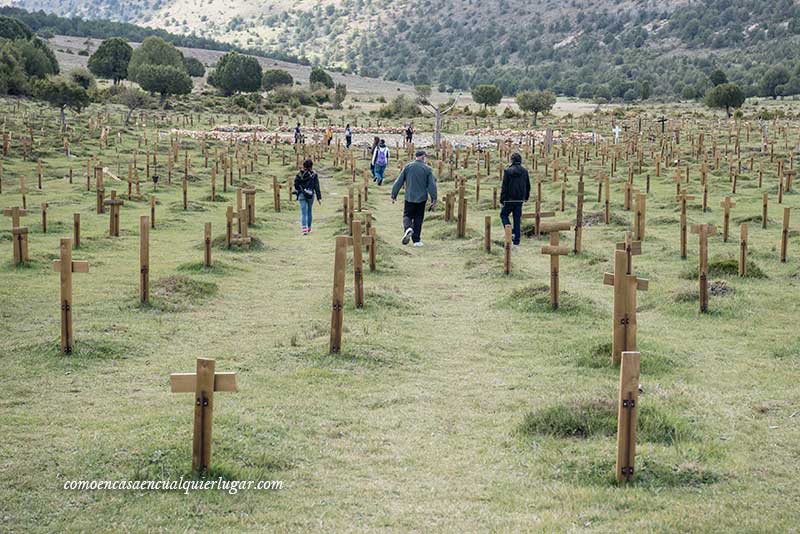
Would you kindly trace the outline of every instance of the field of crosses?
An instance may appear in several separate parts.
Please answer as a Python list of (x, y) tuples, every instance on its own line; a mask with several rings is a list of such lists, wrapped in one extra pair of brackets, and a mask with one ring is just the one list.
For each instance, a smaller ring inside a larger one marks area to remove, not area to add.
[[(219, 530), (228, 527), (294, 529), (369, 528), (486, 530), (659, 528), (702, 531), (725, 528), (781, 532), (799, 524), (800, 340), (796, 329), (800, 276), (795, 154), (800, 147), (800, 123), (792, 119), (726, 121), (682, 106), (544, 119), (536, 133), (522, 122), (452, 117), (445, 125), (443, 146), (428, 148), (441, 202), (426, 218), (421, 249), (400, 245), (402, 208), (370, 180), (367, 146), (344, 149), (341, 133), (326, 147), (312, 134), (302, 146), (287, 142), (295, 117), (268, 115), (247, 117), (195, 112), (142, 112), (126, 127), (124, 110), (94, 106), (61, 132), (55, 112), (30, 102), (3, 100), (0, 266), (2, 480), (0, 522), (12, 531), (86, 530), (100, 519), (119, 530)], [(179, 479), (282, 480), (280, 491), (210, 492), (69, 491), (65, 481)], [(510, 154), (517, 151), (532, 175), (531, 201), (525, 205), (523, 246), (514, 250), (497, 214), (500, 177)], [(314, 233), (303, 237), (290, 185), (301, 161), (309, 156), (320, 173), (323, 201), (314, 211)], [(387, 183), (393, 181), (416, 147), (393, 143)], [(480, 131), (481, 145), (454, 144), (449, 132)], [(336, 128), (369, 120), (352, 111), (330, 120)], [(309, 131), (329, 125), (327, 120), (299, 119)], [(383, 124), (389, 134), (403, 124)]]

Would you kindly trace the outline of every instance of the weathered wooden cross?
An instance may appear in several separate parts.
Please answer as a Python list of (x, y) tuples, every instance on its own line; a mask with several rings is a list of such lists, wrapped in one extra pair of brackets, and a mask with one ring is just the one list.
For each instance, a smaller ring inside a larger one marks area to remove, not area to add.
[(560, 246), (560, 231), (552, 231), (549, 235), (549, 245), (546, 245), (541, 248), (541, 254), (550, 255), (550, 302), (553, 310), (557, 310), (559, 306), (559, 256), (570, 254), (570, 247), (566, 246)]
[(89, 265), (88, 261), (72, 261), (72, 240), (69, 238), (62, 238), (60, 242), (60, 260), (53, 261), (53, 270), (60, 273), (60, 298), (61, 320), (61, 352), (68, 354), (72, 353), (74, 342), (72, 314), (72, 273), (89, 273)]
[(28, 210), (16, 207), (4, 209), (2, 215), (11, 217), (12, 223), (12, 236), (13, 258), (14, 264), (18, 265), (29, 260), (28, 245), (28, 227), (20, 227), (20, 217), (28, 215)]
[(119, 237), (120, 223), (120, 209), (124, 202), (122, 199), (117, 198), (116, 191), (112, 189), (110, 198), (103, 201), (103, 205), (106, 205), (110, 207), (109, 214), (109, 237)]
[(701, 313), (706, 313), (708, 309), (708, 237), (716, 235), (717, 231), (713, 225), (705, 224), (692, 225), (692, 233), (698, 235), (699, 239), (699, 266), (698, 270), (699, 276), (699, 303)]
[(626, 274), (631, 275), (632, 273), (632, 257), (634, 256), (641, 255), (642, 251), (642, 244), (640, 240), (635, 240), (631, 232), (626, 232), (625, 239), (624, 241), (616, 243), (616, 250), (621, 250), (626, 252)]
[(682, 190), (676, 197), (676, 201), (680, 202), (680, 255), (681, 259), (686, 259), (687, 255), (687, 200), (695, 200), (695, 197), (687, 194), (687, 190)]
[(646, 226), (646, 193), (637, 193), (636, 196), (634, 211), (634, 220), (633, 224), (634, 234), (634, 239), (637, 241), (644, 241)]
[(633, 478), (634, 472), (637, 428), (637, 412), (640, 371), (640, 352), (624, 351), (621, 356), (618, 408), (617, 456), (616, 461), (616, 478), (618, 482), (629, 481)]
[(628, 268), (628, 254), (626, 250), (615, 250), (615, 268), (613, 273), (604, 273), (604, 284), (614, 286), (614, 292), (612, 363), (619, 364), (622, 353), (636, 349), (636, 337), (637, 329), (636, 310), (637, 290), (646, 291), (650, 285), (648, 280), (639, 278), (632, 274), (627, 274)]
[(787, 207), (784, 207), (783, 219), (782, 226), (781, 236), (780, 253), (780, 260), (783, 264), (787, 261), (788, 245), (790, 218), (791, 208)]
[(140, 292), (140, 302), (146, 305), (149, 301), (149, 234), (150, 224), (148, 216), (140, 216)]
[(273, 192), (274, 208), (275, 212), (281, 212), (281, 198), (280, 191), (283, 186), (280, 184), (278, 182), (277, 176), (273, 176), (273, 185), (272, 183)]
[(740, 248), (739, 255), (738, 274), (742, 277), (746, 276), (747, 272), (747, 263), (748, 241), (748, 227), (747, 223), (742, 223), (740, 227)]
[(731, 196), (726, 196), (723, 201), (720, 202), (720, 207), (722, 207), (724, 211), (723, 224), (723, 242), (727, 242), (729, 234), (730, 210), (736, 207), (736, 203), (731, 201)]
[(212, 223), (206, 222), (204, 229), (204, 266), (208, 268), (212, 267)]
[(191, 392), (195, 394), (194, 422), (192, 456), (192, 470), (199, 472), (206, 471), (210, 466), (214, 396), (214, 392), (237, 392), (237, 374), (233, 372), (215, 373), (215, 359), (197, 358), (196, 373), (171, 373), (170, 380), (172, 393), (186, 393)]

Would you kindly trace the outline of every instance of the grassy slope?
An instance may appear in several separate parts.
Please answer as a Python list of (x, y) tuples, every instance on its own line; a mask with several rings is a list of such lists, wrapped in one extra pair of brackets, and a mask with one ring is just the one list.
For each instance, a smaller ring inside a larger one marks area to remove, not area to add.
[[(675, 220), (671, 171), (653, 182), (644, 255), (636, 259), (636, 272), (651, 279), (650, 291), (640, 296), (639, 326), (643, 365), (641, 407), (656, 406), (695, 430), (673, 445), (639, 443), (639, 484), (622, 490), (610, 483), (615, 437), (581, 440), (520, 433), (519, 429), (528, 411), (614, 397), (619, 372), (606, 364), (611, 322), (611, 288), (602, 285), (602, 272), (611, 269), (611, 249), (626, 228), (621, 224), (586, 228), (584, 255), (562, 259), (563, 308), (552, 314), (535, 288), (547, 282), (548, 259), (538, 254), (539, 241), (526, 240), (514, 259), (514, 275), (502, 277), (499, 243), (488, 257), (481, 250), (481, 234), (489, 190), (477, 210), (471, 192), (468, 240), (454, 240), (454, 225), (433, 214), (424, 228), (426, 249), (401, 248), (398, 243), (401, 209), (389, 203), (387, 188), (371, 190), (370, 203), (381, 238), (378, 273), (365, 274), (366, 308), (353, 310), (349, 270), (343, 355), (326, 356), (334, 236), (342, 232), (340, 205), (348, 183), (345, 174), (333, 171), (331, 157), (321, 163), (324, 202), (311, 237), (300, 236), (295, 205), (273, 214), (266, 177), (291, 175), (293, 170), (261, 161), (257, 175), (259, 224), (251, 231), (265, 242), (265, 250), (251, 252), (214, 251), (217, 268), (210, 273), (198, 268), (203, 222), (213, 221), (215, 236), (222, 233), (227, 202), (207, 203), (208, 177), (193, 143), (195, 169), (201, 181), (190, 184), (190, 198), (205, 211), (181, 212), (179, 186), (159, 191), (158, 228), (151, 233), (151, 281), (178, 274), (218, 285), (215, 293), (174, 314), (137, 308), (138, 216), (148, 212), (145, 202), (125, 202), (120, 239), (107, 238), (107, 217), (93, 214), (94, 192), (86, 192), (80, 169), (96, 150), (96, 131), (70, 162), (43, 147), (47, 180), (43, 192), (30, 191), (29, 206), (48, 200), (50, 231), (42, 236), (37, 215), (30, 216), (32, 266), (21, 269), (11, 267), (7, 218), (0, 233), (0, 311), (6, 329), (0, 341), (2, 454), (0, 514), (8, 528), (17, 531), (203, 529), (497, 530), (546, 529), (786, 530), (797, 524), (797, 413), (798, 339), (791, 326), (798, 313), (796, 245), (791, 244), (789, 265), (777, 262), (778, 225), (751, 228), (751, 256), (770, 277), (764, 281), (726, 277), (736, 294), (711, 300), (712, 314), (699, 316), (694, 302), (676, 303), (673, 296), (696, 284), (679, 276), (696, 263), (696, 238), (690, 239), (690, 260), (679, 261), (677, 225), (655, 223)], [(59, 487), (69, 479), (177, 478), (190, 470), (192, 396), (169, 393), (168, 373), (193, 370), (195, 357), (216, 357), (218, 370), (237, 370), (241, 391), (216, 397), (213, 477), (284, 480), (283, 492), (201, 493), (68, 492)], [(61, 236), (71, 234), (71, 213), (82, 212), (84, 246), (73, 257), (90, 260), (92, 273), (74, 276), (77, 355), (58, 356), (58, 276), (49, 269)], [(6, 160), (1, 207), (19, 203), (14, 177), (25, 172), (31, 189), (35, 168), (16, 157)], [(760, 214), (760, 194), (752, 180), (741, 180), (734, 218)], [(714, 175), (710, 204), (715, 207), (729, 185), (725, 176)], [(711, 254), (735, 255), (738, 245), (712, 238)], [(721, 223), (721, 212), (690, 211), (690, 221)], [(614, 214), (629, 221), (622, 209), (619, 178), (613, 192)], [(556, 207), (557, 186), (544, 187), (547, 208)], [(598, 212), (591, 181), (587, 185), (587, 213)], [(133, 130), (125, 136), (123, 163), (136, 144)], [(77, 173), (72, 187), (61, 178), (71, 164)], [(512, 291), (533, 294), (508, 304)], [(113, 147), (104, 158), (114, 164)]]

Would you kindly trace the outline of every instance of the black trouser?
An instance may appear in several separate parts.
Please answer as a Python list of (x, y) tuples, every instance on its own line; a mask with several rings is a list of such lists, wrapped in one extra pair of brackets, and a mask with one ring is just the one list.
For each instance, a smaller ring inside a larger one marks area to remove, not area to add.
[(510, 213), (513, 217), (513, 226), (512, 228), (513, 244), (518, 245), (520, 244), (521, 232), (521, 219), (523, 202), (505, 202), (501, 210), (500, 215), (501, 220), (504, 226), (510, 224), (509, 215)]
[(421, 233), (427, 201), (417, 203), (406, 201), (404, 203), (404, 212), (403, 219), (404, 231), (412, 227), (412, 239), (415, 244), (421, 240)]

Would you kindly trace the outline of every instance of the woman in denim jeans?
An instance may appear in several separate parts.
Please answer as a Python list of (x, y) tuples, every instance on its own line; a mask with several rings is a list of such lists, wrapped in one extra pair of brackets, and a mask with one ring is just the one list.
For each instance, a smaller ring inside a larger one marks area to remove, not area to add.
[(318, 174), (312, 170), (314, 162), (310, 159), (306, 159), (303, 164), (303, 168), (296, 176), (294, 182), (294, 191), (301, 209), (301, 223), (303, 236), (311, 233), (312, 219), (312, 209), (315, 195), (321, 206), (321, 195)]

